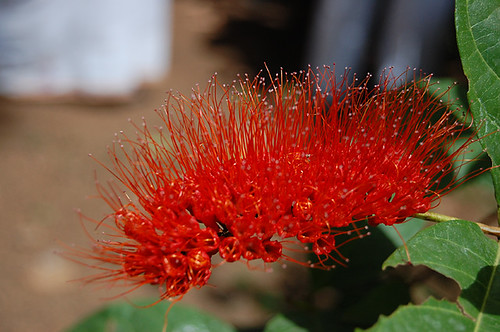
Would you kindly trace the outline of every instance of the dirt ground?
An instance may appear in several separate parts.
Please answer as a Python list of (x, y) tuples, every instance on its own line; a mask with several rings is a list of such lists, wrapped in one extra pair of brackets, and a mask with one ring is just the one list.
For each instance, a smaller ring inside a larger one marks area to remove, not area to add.
[[(49, 332), (60, 331), (104, 303), (103, 298), (111, 294), (104, 290), (96, 290), (91, 287), (82, 288), (78, 283), (67, 282), (90, 273), (85, 268), (63, 259), (55, 253), (62, 250), (61, 243), (86, 245), (86, 241), (74, 209), (80, 208), (87, 214), (100, 218), (105, 211), (102, 201), (87, 198), (95, 192), (93, 170), (99, 167), (87, 154), (92, 153), (99, 159), (105, 160), (105, 148), (112, 142), (114, 133), (123, 130), (133, 132), (128, 119), (139, 121), (143, 115), (153, 123), (157, 119), (153, 110), (161, 106), (166, 96), (165, 91), (172, 89), (188, 94), (196, 83), (205, 84), (213, 73), (217, 71), (221, 81), (231, 81), (237, 72), (245, 72), (246, 68), (227, 51), (211, 48), (208, 39), (221, 22), (209, 1), (174, 1), (173, 12), (173, 56), (170, 70), (164, 81), (145, 87), (129, 100), (113, 101), (82, 99), (55, 100), (46, 99), (0, 100), (0, 146), (2, 158), (0, 177), (0, 206), (2, 212), (0, 234), (0, 253), (2, 258), (0, 280), (0, 332), (30, 331)], [(248, 307), (239, 315), (238, 303), (232, 303), (235, 309), (233, 320), (247, 325)], [(203, 294), (194, 294), (185, 298), (186, 303), (198, 303)], [(135, 295), (156, 295), (156, 289), (147, 289)]]
[[(112, 294), (105, 290), (97, 290), (67, 281), (79, 278), (89, 273), (86, 268), (65, 260), (56, 254), (62, 248), (61, 243), (83, 245), (87, 242), (74, 209), (80, 208), (87, 214), (97, 217), (102, 216), (106, 210), (102, 202), (87, 198), (95, 192), (93, 170), (99, 167), (87, 154), (91, 153), (102, 161), (106, 159), (105, 147), (112, 142), (114, 133), (123, 130), (134, 133), (127, 119), (138, 121), (144, 116), (153, 123), (156, 119), (153, 110), (161, 106), (167, 90), (172, 89), (187, 93), (197, 83), (204, 84), (214, 72), (218, 72), (220, 81), (232, 81), (237, 73), (245, 73), (248, 69), (229, 48), (213, 48), (207, 41), (212, 32), (220, 26), (222, 19), (214, 10), (211, 2), (192, 0), (173, 1), (173, 63), (164, 81), (145, 87), (130, 100), (109, 102), (75, 99), (59, 101), (41, 99), (33, 100), (0, 100), (0, 146), (2, 159), (0, 169), (0, 211), (2, 211), (0, 233), (1, 272), (0, 277), (0, 331), (7, 332), (29, 331), (46, 332), (60, 331), (105, 303), (102, 298)], [(246, 272), (244, 264), (231, 264), (223, 267), (214, 273), (211, 283), (216, 286), (190, 292), (183, 302), (209, 311), (240, 326), (257, 325), (269, 318), (269, 314), (259, 309), (255, 303), (240, 295), (228, 296), (233, 284), (252, 283), (250, 279), (257, 280), (254, 287), (270, 290), (280, 288), (280, 273), (271, 274), (261, 271)], [(472, 186), (468, 192), (450, 196), (442, 205), (442, 211), (468, 218), (481, 218), (485, 215), (471, 214), (471, 205), (476, 203), (491, 208), (492, 193)], [(136, 293), (137, 297), (156, 294), (156, 289), (145, 289)]]

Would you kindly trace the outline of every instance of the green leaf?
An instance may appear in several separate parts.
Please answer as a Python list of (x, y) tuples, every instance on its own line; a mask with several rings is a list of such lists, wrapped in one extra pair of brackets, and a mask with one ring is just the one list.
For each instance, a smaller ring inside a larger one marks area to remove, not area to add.
[[(128, 303), (120, 303), (112, 304), (102, 309), (78, 323), (66, 332), (125, 332), (162, 331), (165, 321), (165, 314), (167, 311), (170, 303), (166, 302), (162, 302), (154, 306), (146, 308), (136, 307)], [(172, 307), (167, 316), (168, 320), (167, 331), (172, 332), (188, 331), (193, 332), (232, 332), (236, 331), (233, 327), (207, 314), (191, 308), (187, 308), (176, 304)], [(139, 305), (147, 305), (149, 302), (144, 302)]]
[[(456, 15), (455, 15), (458, 45), (464, 71), (469, 81), (469, 89), (468, 96), (471, 101), (471, 110), (476, 121), (480, 125), (478, 135), (481, 137), (494, 132), (481, 141), (484, 146), (494, 165), (500, 165), (500, 115), (500, 0), (456, 0)], [(491, 172), (496, 192), (497, 202), (500, 206), (500, 168), (493, 168)]]
[(269, 321), (266, 325), (264, 331), (265, 332), (307, 332), (308, 330), (297, 325), (293, 322), (282, 315), (277, 315)]
[(431, 298), (420, 305), (409, 305), (401, 307), (388, 317), (381, 317), (377, 323), (371, 328), (363, 331), (375, 332), (379, 331), (388, 332), (398, 332), (403, 331), (407, 332), (436, 331), (474, 331), (474, 322), (470, 319), (462, 314), (456, 304), (446, 301), (441, 301)]
[[(459, 285), (462, 291), (458, 299), (459, 306), (465, 311), (467, 319), (471, 319), (474, 323), (475, 331), (500, 331), (500, 248), (499, 243), (486, 237), (475, 223), (459, 220), (439, 223), (422, 231), (407, 242), (408, 253), (413, 265), (424, 265), (456, 281)], [(408, 263), (407, 254), (404, 248), (399, 248), (389, 257), (383, 265), (384, 269), (388, 267)], [(443, 315), (439, 319), (443, 320), (448, 319)]]

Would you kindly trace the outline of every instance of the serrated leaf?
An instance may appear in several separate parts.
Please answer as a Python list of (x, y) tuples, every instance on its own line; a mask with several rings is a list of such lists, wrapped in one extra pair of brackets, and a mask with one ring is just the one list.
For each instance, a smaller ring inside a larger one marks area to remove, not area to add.
[(448, 331), (474, 331), (474, 322), (469, 318), (462, 314), (456, 304), (446, 301), (440, 301), (430, 297), (427, 301), (420, 305), (409, 305), (400, 307), (392, 314), (388, 317), (382, 316), (374, 326), (366, 330), (357, 329), (356, 332), (361, 331), (376, 332), (380, 331), (387, 332), (398, 332), (402, 331), (409, 332), (418, 332), (425, 331), (429, 332)]
[[(471, 101), (471, 110), (477, 123), (481, 122), (478, 135), (481, 137), (491, 133), (495, 133), (485, 137), (482, 141), (494, 165), (500, 165), (500, 115), (500, 0), (457, 0), (455, 19), (458, 45), (464, 71), (469, 81), (469, 91), (468, 96)], [(497, 202), (500, 206), (500, 169), (496, 168), (491, 170), (496, 192)]]
[[(459, 303), (470, 318), (474, 320), (475, 331), (500, 331), (500, 271), (498, 267), (500, 260), (500, 248), (499, 243), (486, 237), (475, 223), (459, 220), (438, 223), (420, 232), (407, 242), (408, 252), (413, 265), (424, 265), (456, 281), (459, 285), (462, 291), (458, 299)], [(405, 248), (398, 248), (384, 263), (383, 268), (392, 267), (402, 264), (406, 264), (408, 260)]]
[(293, 322), (284, 316), (282, 315), (277, 315), (271, 319), (266, 325), (264, 331), (265, 332), (307, 332), (308, 330), (297, 325)]
[[(78, 324), (67, 330), (67, 332), (127, 332), (162, 331), (165, 321), (165, 314), (170, 304), (165, 301), (154, 306), (146, 308), (134, 306), (128, 303), (114, 303), (102, 309), (81, 321)], [(168, 314), (167, 332), (179, 332), (183, 331), (198, 332), (232, 332), (236, 331), (232, 326), (196, 309), (184, 307), (176, 304), (171, 309)], [(147, 305), (146, 301), (139, 305)]]

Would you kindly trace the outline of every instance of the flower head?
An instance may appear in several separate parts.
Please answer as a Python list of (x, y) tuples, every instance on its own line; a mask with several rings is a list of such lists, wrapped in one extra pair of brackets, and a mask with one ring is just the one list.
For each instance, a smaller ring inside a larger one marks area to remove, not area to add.
[(162, 298), (181, 296), (191, 288), (203, 286), (210, 277), (213, 256), (217, 254), (226, 262), (261, 260), (265, 262), (293, 260), (284, 250), (294, 244), (309, 245), (320, 260), (312, 266), (330, 267), (332, 263), (344, 264), (347, 260), (337, 250), (348, 238), (362, 238), (367, 232), (355, 224), (366, 219), (371, 225), (400, 223), (415, 214), (428, 211), (448, 189), (439, 186), (442, 179), (454, 172), (453, 164), (473, 141), (470, 137), (457, 147), (451, 148), (469, 128), (457, 121), (453, 110), (429, 92), (430, 77), (408, 77), (410, 72), (396, 78), (389, 72), (374, 87), (370, 87), (370, 77), (350, 83), (344, 78), (337, 80), (333, 69), (315, 70), (309, 69), (300, 73), (276, 75), (268, 84), (263, 76), (241, 78), (230, 85), (221, 85), (214, 76), (205, 90), (193, 90), (192, 98), (170, 94), (164, 109), (158, 112), (163, 121), (163, 127), (152, 130), (144, 123), (134, 140), (123, 134), (109, 152), (112, 164), (108, 169), (125, 188), (127, 199), (120, 198), (113, 186), (109, 189), (98, 186), (101, 196), (114, 211), (99, 226), (110, 230), (111, 240), (95, 242), (96, 250), (85, 257), (114, 265), (89, 280), (131, 281), (138, 285), (157, 284), (162, 286)]

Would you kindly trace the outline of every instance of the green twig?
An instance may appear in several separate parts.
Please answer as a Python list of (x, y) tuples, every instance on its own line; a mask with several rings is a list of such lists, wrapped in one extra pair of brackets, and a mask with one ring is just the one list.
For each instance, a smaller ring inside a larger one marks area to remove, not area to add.
[[(416, 213), (413, 217), (433, 222), (442, 222), (454, 220), (462, 220), (459, 218), (453, 217), (440, 214), (431, 212), (427, 212), (425, 213)], [(482, 229), (483, 233), (493, 235), (500, 238), (500, 227), (492, 226), (477, 222), (474, 222)]]

